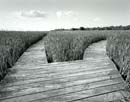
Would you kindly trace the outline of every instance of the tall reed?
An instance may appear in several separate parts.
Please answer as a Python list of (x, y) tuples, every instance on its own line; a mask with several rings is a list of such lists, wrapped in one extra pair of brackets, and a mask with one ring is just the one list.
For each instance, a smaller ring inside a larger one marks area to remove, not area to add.
[(48, 61), (49, 62), (56, 62), (67, 61), (78, 60), (83, 59), (83, 55), (85, 50), (91, 43), (101, 40), (105, 39), (105, 37), (104, 33), (97, 33), (95, 30), (94, 32), (90, 31), (54, 31), (50, 32), (44, 39), (45, 39), (45, 48)]
[(129, 89), (128, 87), (129, 91), (130, 89), (130, 31), (124, 31), (126, 32), (121, 32), (116, 34), (116, 33), (109, 37), (108, 36), (107, 43), (107, 53), (108, 55), (113, 61), (116, 65), (121, 74), (128, 84)]
[(45, 36), (45, 32), (25, 32), (9, 31), (0, 31), (0, 79), (2, 79), (6, 74), (8, 70), (8, 68), (12, 67), (17, 60), (24, 51), (31, 45), (41, 39), (42, 39), (43, 36)]

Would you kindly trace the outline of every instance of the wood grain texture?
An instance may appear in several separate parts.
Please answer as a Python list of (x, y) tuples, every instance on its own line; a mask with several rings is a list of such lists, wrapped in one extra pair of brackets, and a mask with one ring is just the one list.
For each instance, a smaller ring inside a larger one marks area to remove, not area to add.
[(45, 53), (44, 42), (42, 39), (41, 41), (29, 48), (21, 57), (12, 69), (11, 68), (8, 74), (3, 81), (0, 82), (0, 102), (113, 102), (123, 100), (123, 102), (127, 102), (125, 99), (126, 97), (129, 98), (129, 93), (125, 88), (125, 83), (115, 66), (109, 58), (107, 57), (105, 48), (106, 46), (106, 41), (103, 41), (96, 43), (93, 44), (87, 48), (84, 54), (84, 58), (85, 59), (81, 60), (66, 62), (58, 62), (49, 64), (47, 61)]

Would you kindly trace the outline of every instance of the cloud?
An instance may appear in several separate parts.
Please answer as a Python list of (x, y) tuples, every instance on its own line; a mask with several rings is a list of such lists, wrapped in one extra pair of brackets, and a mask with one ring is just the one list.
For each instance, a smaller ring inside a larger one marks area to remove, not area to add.
[(97, 17), (92, 20), (95, 22), (101, 21), (101, 18)]
[(62, 11), (58, 11), (56, 12), (57, 18), (61, 19), (59, 18), (61, 18), (63, 14)]
[(45, 18), (48, 14), (46, 12), (38, 10), (31, 10), (29, 11), (21, 11), (17, 13), (19, 16), (29, 18)]
[(67, 19), (73, 18), (77, 17), (78, 14), (76, 12), (70, 11), (57, 11), (56, 14), (58, 19), (66, 18)]

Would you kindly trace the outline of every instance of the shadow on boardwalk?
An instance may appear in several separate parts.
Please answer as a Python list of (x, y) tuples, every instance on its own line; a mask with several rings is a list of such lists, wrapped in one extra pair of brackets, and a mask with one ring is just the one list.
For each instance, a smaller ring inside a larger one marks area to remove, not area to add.
[(93, 44), (86, 49), (84, 56), (84, 60), (75, 61), (49, 64), (47, 62), (45, 52), (43, 39), (41, 41), (29, 48), (21, 57), (5, 78), (0, 84), (0, 102), (70, 102), (74, 101), (83, 102), (105, 102), (114, 101), (119, 102), (121, 101), (126, 102), (125, 97), (129, 97), (129, 93), (125, 90), (125, 83), (114, 65), (109, 59), (106, 55), (106, 51), (105, 49), (106, 45), (106, 41), (103, 41)]

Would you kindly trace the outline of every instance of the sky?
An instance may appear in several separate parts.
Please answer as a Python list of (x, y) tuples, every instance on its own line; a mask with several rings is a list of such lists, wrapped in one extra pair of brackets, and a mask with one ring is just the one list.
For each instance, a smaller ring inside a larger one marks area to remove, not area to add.
[(89, 27), (95, 27), (100, 26), (100, 27), (104, 26), (119, 25), (129, 25), (130, 23), (130, 0), (0, 0), (0, 29), (3, 30), (22, 30), (27, 31), (25, 30), (38, 31), (42, 31), (55, 29), (62, 28), (66, 28), (66, 29), (74, 27), (82, 27), (80, 26)]

